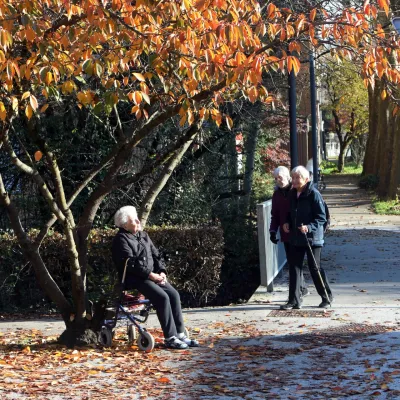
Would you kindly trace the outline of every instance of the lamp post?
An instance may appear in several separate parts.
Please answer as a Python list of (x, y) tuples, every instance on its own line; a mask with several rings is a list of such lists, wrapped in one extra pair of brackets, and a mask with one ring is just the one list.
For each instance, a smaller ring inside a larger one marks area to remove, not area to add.
[(295, 168), (298, 164), (298, 153), (297, 132), (296, 121), (297, 117), (296, 112), (296, 79), (293, 68), (290, 73), (288, 77), (289, 89), (289, 113), (290, 135), (290, 149), (291, 165), (291, 169)]
[[(313, 180), (316, 184), (318, 181), (318, 167), (319, 163), (317, 129), (317, 106), (316, 93), (315, 70), (315, 59), (313, 50), (310, 50), (309, 57), (310, 84), (311, 116), (312, 140), (312, 147), (313, 169), (314, 173), (313, 176)], [(296, 124), (297, 120), (296, 105), (296, 79), (293, 68), (288, 76), (289, 88), (289, 111), (290, 133), (290, 144), (291, 166), (291, 170), (298, 165), (298, 151), (297, 128)], [(400, 17), (399, 22), (400, 24)]]
[(314, 54), (313, 50), (310, 50), (309, 57), (310, 84), (311, 116), (312, 143), (313, 170), (313, 181), (316, 185), (318, 182), (318, 162), (319, 154), (318, 156), (317, 135), (317, 110), (316, 93), (315, 70), (315, 63)]

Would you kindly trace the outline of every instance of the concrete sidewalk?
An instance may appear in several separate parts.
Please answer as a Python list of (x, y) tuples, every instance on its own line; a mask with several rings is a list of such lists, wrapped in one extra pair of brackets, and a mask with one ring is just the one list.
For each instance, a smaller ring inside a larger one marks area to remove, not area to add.
[(332, 228), (351, 227), (364, 229), (365, 228), (382, 228), (392, 230), (400, 230), (400, 215), (378, 215), (373, 212), (371, 206), (371, 197), (366, 191), (358, 188), (358, 177), (354, 175), (328, 175), (324, 178), (328, 186), (322, 194), (330, 209), (332, 218)]

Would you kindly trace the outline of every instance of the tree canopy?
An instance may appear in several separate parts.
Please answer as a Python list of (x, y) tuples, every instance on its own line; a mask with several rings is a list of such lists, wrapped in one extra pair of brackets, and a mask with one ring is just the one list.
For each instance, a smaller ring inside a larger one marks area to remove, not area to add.
[[(75, 2), (56, 0), (30, 1), (2, 1), (0, 12), (2, 18), (0, 40), (0, 68), (3, 82), (0, 106), (0, 119), (7, 122), (16, 112), (23, 111), (28, 119), (45, 112), (47, 107), (64, 96), (73, 96), (78, 106), (89, 107), (98, 112), (103, 110), (109, 114), (118, 102), (128, 102), (131, 106), (131, 111), (138, 120), (153, 117), (156, 103), (165, 108), (177, 108), (181, 118), (181, 124), (194, 122), (196, 115), (212, 119), (219, 124), (223, 121), (217, 105), (231, 98), (238, 91), (253, 102), (257, 99), (271, 101), (267, 91), (261, 84), (263, 71), (300, 69), (299, 59), (287, 51), (301, 53), (301, 42), (308, 41), (314, 46), (332, 43), (339, 49), (331, 48), (335, 56), (350, 56), (353, 51), (364, 57), (364, 76), (372, 85), (374, 76), (381, 78), (385, 73), (390, 81), (398, 82), (398, 72), (387, 58), (387, 50), (398, 56), (393, 37), (376, 48), (374, 42), (386, 37), (381, 25), (372, 23), (378, 14), (378, 7), (366, 0), (362, 9), (348, 8), (339, 15), (327, 9), (310, 8), (308, 13), (299, 13), (268, 3), (263, 10), (257, 1), (199, 0), (168, 1), (138, 0), (134, 2), (123, 0), (102, 1), (90, 0)], [(387, 0), (378, 0), (377, 5), (387, 13), (389, 5)], [(228, 126), (232, 124), (229, 116), (225, 116)]]
[(321, 79), (324, 83), (327, 94), (326, 104), (322, 107), (329, 112), (332, 116), (333, 129), (337, 135), (340, 147), (340, 151), (338, 161), (338, 171), (342, 172), (344, 165), (346, 152), (354, 139), (368, 132), (369, 113), (368, 104), (368, 91), (363, 82), (355, 65), (346, 60), (338, 64), (329, 59), (324, 59), (322, 69)]

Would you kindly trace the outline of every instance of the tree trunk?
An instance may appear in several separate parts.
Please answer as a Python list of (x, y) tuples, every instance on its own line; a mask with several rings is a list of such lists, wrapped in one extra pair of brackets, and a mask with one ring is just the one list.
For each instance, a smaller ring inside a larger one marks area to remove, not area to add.
[(382, 115), (382, 130), (380, 133), (380, 152), (379, 156), (380, 160), (379, 175), (379, 182), (377, 191), (379, 198), (385, 199), (388, 197), (388, 193), (390, 181), (390, 172), (392, 168), (393, 162), (394, 129), (397, 127), (394, 123), (394, 119), (392, 115), (393, 107), (388, 105), (386, 108), (386, 112)]
[(343, 172), (345, 164), (345, 158), (350, 142), (348, 141), (342, 141), (344, 142), (340, 143), (340, 150), (338, 158), (338, 163), (337, 168), (338, 166), (338, 172), (341, 173)]
[(369, 105), (369, 129), (367, 142), (363, 166), (363, 175), (376, 174), (376, 170), (378, 162), (378, 157), (377, 150), (379, 138), (378, 121), (378, 113), (380, 102), (380, 91), (381, 85), (379, 81), (376, 81), (375, 87), (373, 90), (370, 86), (368, 89)]
[(335, 124), (335, 130), (339, 143), (339, 147), (340, 149), (338, 159), (338, 165), (337, 163), (339, 174), (343, 171), (344, 166), (345, 148), (344, 149), (345, 139), (343, 138), (342, 129), (342, 124), (341, 124), (339, 116), (335, 109), (332, 110), (332, 115), (334, 116)]
[(388, 198), (392, 199), (396, 199), (397, 194), (397, 190), (399, 186), (400, 182), (400, 116), (395, 116), (393, 123), (393, 150), (392, 163), (390, 171), (390, 177), (387, 194)]
[(387, 98), (383, 100), (381, 98), (379, 102), (378, 113), (378, 139), (377, 144), (375, 150), (376, 153), (374, 167), (374, 174), (379, 176), (383, 159), (386, 157), (385, 153), (385, 148), (386, 138), (388, 134), (388, 127), (389, 119), (388, 121), (389, 114), (388, 116), (389, 99)]
[[(60, 342), (70, 347), (77, 345), (85, 345), (92, 344), (97, 342), (97, 334), (96, 332), (99, 328), (98, 320), (102, 317), (97, 315), (92, 321), (78, 316), (75, 319), (76, 311), (67, 300), (57, 284), (53, 279), (41, 257), (39, 251), (39, 246), (31, 242), (29, 238), (23, 229), (19, 219), (18, 212), (8, 195), (4, 186), (1, 175), (0, 176), (0, 203), (7, 211), (13, 230), (16, 235), (24, 256), (33, 268), (39, 285), (46, 295), (52, 300), (59, 310), (67, 328), (60, 337)], [(84, 301), (86, 294), (81, 292), (79, 295)], [(105, 307), (97, 307), (98, 310), (104, 310)], [(96, 321), (96, 326), (93, 325)]]
[(11, 201), (5, 189), (1, 175), (0, 176), (0, 203), (7, 211), (12, 227), (20, 245), (25, 258), (30, 262), (34, 270), (40, 286), (49, 297), (56, 305), (62, 314), (64, 321), (69, 321), (71, 310), (71, 306), (51, 276), (42, 259), (36, 246), (33, 245), (21, 225), (17, 210)]

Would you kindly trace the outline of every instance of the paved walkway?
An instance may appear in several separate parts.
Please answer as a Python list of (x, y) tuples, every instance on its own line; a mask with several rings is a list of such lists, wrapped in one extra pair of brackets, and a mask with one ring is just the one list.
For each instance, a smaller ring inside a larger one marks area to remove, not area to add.
[[(200, 339), (203, 346), (190, 352), (168, 352), (169, 361), (163, 364), (170, 372), (168, 376), (172, 383), (162, 396), (148, 398), (183, 399), (340, 399), (400, 399), (400, 263), (399, 259), (400, 221), (398, 217), (375, 216), (369, 209), (369, 196), (356, 188), (354, 178), (328, 177), (328, 188), (323, 194), (332, 212), (333, 228), (327, 238), (322, 257), (324, 266), (331, 281), (335, 299), (333, 307), (325, 312), (317, 308), (320, 299), (314, 290), (310, 279), (306, 276), (312, 294), (305, 298), (303, 309), (284, 312), (277, 309), (287, 298), (287, 270), (276, 280), (274, 293), (266, 293), (263, 287), (247, 305), (227, 307), (185, 310), (185, 319), (193, 335)], [(63, 325), (53, 321), (41, 322), (19, 321), (14, 325), (0, 321), (0, 330), (5, 332), (18, 328), (41, 328), (50, 333), (61, 332)], [(143, 398), (137, 394), (147, 388), (128, 388), (115, 394), (117, 399)], [(158, 325), (154, 317), (149, 319), (149, 329)], [(157, 349), (153, 357), (160, 357), (166, 351)], [(109, 379), (106, 384), (113, 385)]]
[(373, 212), (371, 206), (371, 197), (363, 190), (358, 187), (358, 177), (353, 175), (327, 175), (325, 179), (327, 183), (327, 187), (323, 194), (324, 198), (329, 206), (332, 216), (332, 228), (346, 227), (363, 228), (363, 229), (368, 227), (375, 228), (379, 227), (396, 230), (400, 229), (400, 216), (378, 215)]

